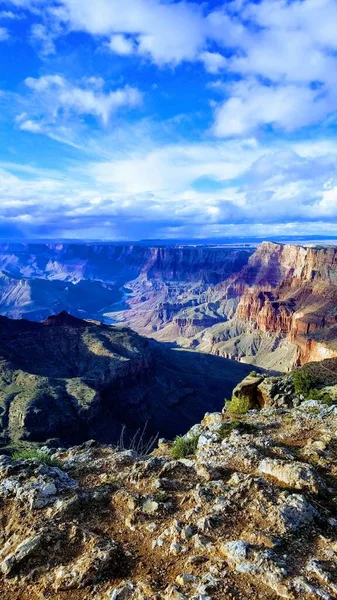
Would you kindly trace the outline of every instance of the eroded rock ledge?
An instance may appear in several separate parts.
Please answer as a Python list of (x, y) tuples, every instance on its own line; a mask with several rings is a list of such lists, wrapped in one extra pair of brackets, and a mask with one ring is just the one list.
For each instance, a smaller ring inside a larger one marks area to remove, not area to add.
[(91, 442), (66, 450), (50, 451), (63, 468), (44, 465), (36, 460), (15, 460), (3, 455), (0, 461), (0, 510), (1, 514), (0, 595), (3, 600), (48, 598), (52, 600), (125, 600), (197, 600), (244, 599), (275, 600), (279, 598), (311, 600), (316, 599), (332, 600), (337, 597), (337, 441), (337, 407), (324, 405), (315, 400), (292, 409), (270, 408), (250, 412), (235, 423), (224, 413), (207, 414), (200, 425), (195, 426), (186, 436), (198, 436), (198, 447), (194, 456), (178, 460), (172, 459), (171, 443), (162, 441), (151, 456), (143, 457), (132, 451), (120, 451)]

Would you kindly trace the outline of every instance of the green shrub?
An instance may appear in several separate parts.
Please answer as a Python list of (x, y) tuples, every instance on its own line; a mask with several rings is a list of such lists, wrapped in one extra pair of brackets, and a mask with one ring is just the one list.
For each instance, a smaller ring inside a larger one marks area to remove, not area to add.
[(221, 440), (227, 438), (234, 429), (239, 429), (241, 424), (240, 421), (234, 420), (231, 421), (222, 423), (220, 427), (217, 431), (218, 434)]
[(293, 381), (295, 392), (302, 395), (306, 398), (308, 398), (310, 393), (314, 388), (314, 380), (312, 376), (307, 371), (303, 370), (293, 372)]
[(19, 450), (14, 452), (12, 456), (13, 460), (37, 460), (42, 463), (48, 466), (62, 468), (62, 462), (58, 460), (53, 458), (44, 452), (39, 450), (33, 449), (27, 449), (25, 450)]
[(254, 377), (258, 377), (259, 374), (255, 371), (251, 371), (249, 374), (249, 376)]
[(248, 423), (244, 421), (234, 419), (227, 422), (222, 423), (220, 427), (217, 432), (221, 440), (225, 439), (230, 435), (233, 430), (238, 430), (241, 434), (246, 433), (253, 433), (257, 431), (257, 427), (255, 425)]
[(327, 392), (323, 392), (320, 397), (321, 402), (327, 405), (327, 406), (331, 406), (335, 404), (336, 404), (336, 399), (335, 399)]
[(153, 500), (159, 503), (167, 503), (170, 499), (170, 495), (166, 492), (158, 492), (154, 494), (153, 495)]
[(321, 392), (317, 388), (314, 388), (310, 389), (307, 395), (308, 399), (313, 400), (321, 400)]
[(251, 407), (250, 405), (250, 401), (249, 397), (245, 396), (241, 396), (239, 397), (233, 396), (233, 398), (226, 402), (226, 411), (231, 415), (241, 415), (245, 414), (249, 411)]
[(174, 440), (172, 448), (172, 457), (175, 459), (185, 458), (194, 454), (197, 448), (199, 437), (198, 435), (193, 435), (195, 436), (187, 437), (179, 436)]

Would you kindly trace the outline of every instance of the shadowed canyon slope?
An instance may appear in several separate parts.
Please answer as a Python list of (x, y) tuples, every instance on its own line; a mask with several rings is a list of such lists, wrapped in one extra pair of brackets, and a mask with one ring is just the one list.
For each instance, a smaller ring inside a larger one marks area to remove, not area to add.
[(264, 242), (255, 250), (242, 247), (160, 247), (82, 244), (48, 245), (11, 244), (0, 248), (0, 312), (8, 316), (40, 320), (52, 313), (67, 310), (77, 316), (123, 323), (143, 335), (182, 346), (272, 369), (284, 370), (309, 361), (337, 356), (337, 249), (288, 245)]
[(117, 442), (124, 423), (131, 433), (147, 425), (146, 435), (158, 433), (170, 437), (185, 431), (209, 410), (222, 408), (224, 397), (229, 396), (233, 388), (249, 371), (249, 367), (214, 356), (207, 356), (184, 350), (174, 350), (164, 344), (143, 338), (129, 329), (80, 320), (64, 312), (41, 323), (0, 318), (0, 419), (1, 443), (19, 440), (43, 441), (55, 437), (67, 442), (83, 441), (92, 437), (105, 442)]

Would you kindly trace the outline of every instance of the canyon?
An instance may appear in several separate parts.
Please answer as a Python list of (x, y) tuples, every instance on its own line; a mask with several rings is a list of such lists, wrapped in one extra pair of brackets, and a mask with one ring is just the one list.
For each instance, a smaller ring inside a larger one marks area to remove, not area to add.
[(284, 371), (313, 360), (320, 360), (337, 356), (337, 249), (333, 247), (313, 247), (265, 242), (255, 249), (249, 246), (149, 246), (142, 244), (0, 244), (0, 313), (10, 318), (26, 318), (37, 321), (64, 310), (78, 317), (125, 325), (142, 335), (180, 347), (232, 359), (271, 370)]
[(213, 600), (231, 599), (290, 600), (334, 599), (337, 593), (337, 506), (336, 433), (337, 421), (337, 249), (264, 243), (257, 247), (171, 247), (76, 244), (2, 246), (0, 256), (0, 455), (0, 595), (2, 599), (101, 600)]

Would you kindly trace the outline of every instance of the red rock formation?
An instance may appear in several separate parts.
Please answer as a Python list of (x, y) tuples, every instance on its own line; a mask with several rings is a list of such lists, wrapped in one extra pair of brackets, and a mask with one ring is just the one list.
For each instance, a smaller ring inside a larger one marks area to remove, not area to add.
[[(283, 334), (298, 348), (296, 363), (301, 364), (313, 360), (320, 360), (337, 356), (337, 350), (334, 343), (334, 336), (329, 335), (330, 330), (337, 322), (337, 312), (335, 308), (337, 300), (337, 248), (304, 248), (299, 246), (262, 243), (250, 259), (247, 266), (243, 268), (231, 286), (241, 291), (241, 296), (235, 317), (256, 326), (262, 332), (271, 332)], [(319, 339), (314, 339), (321, 332)]]

